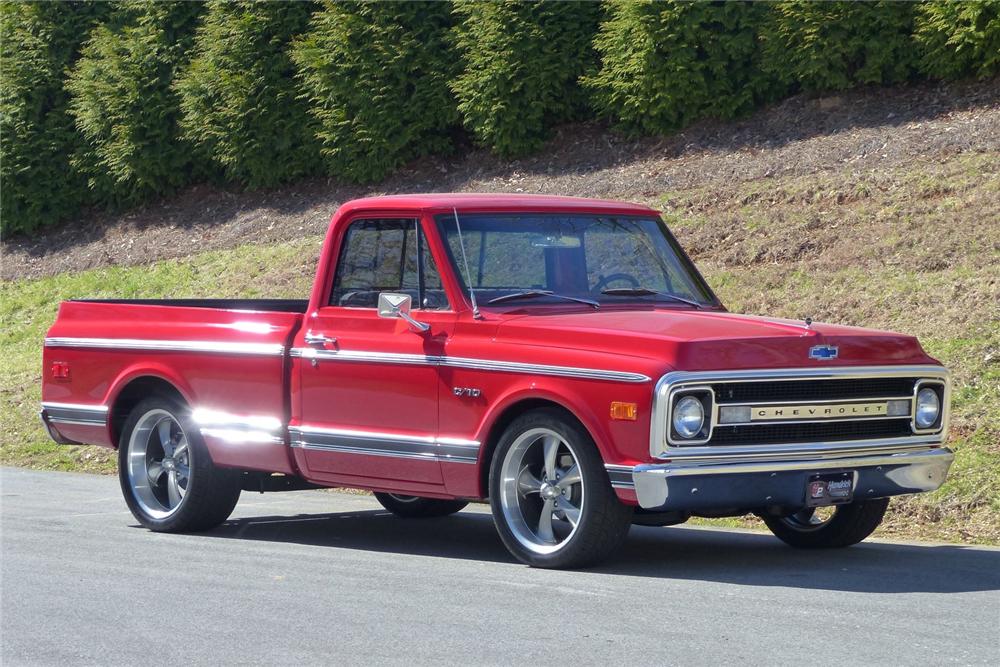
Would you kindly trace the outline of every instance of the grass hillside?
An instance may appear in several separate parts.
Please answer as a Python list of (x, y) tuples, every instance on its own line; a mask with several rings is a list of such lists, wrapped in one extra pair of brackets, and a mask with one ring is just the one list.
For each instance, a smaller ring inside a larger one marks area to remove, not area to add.
[[(927, 350), (954, 371), (952, 442), (958, 456), (947, 484), (939, 491), (895, 501), (881, 534), (1000, 544), (1000, 94), (996, 81), (973, 86), (860, 92), (826, 100), (795, 99), (735, 125), (702, 125), (672, 139), (631, 142), (591, 127), (570, 128), (552, 143), (548, 156), (532, 162), (499, 163), (476, 153), (450, 162), (424, 161), (384, 187), (386, 191), (472, 190), (537, 191), (624, 198), (656, 205), (730, 310), (891, 329), (917, 335)], [(61, 299), (76, 297), (305, 296), (326, 222), (337, 202), (369, 191), (311, 182), (282, 191), (245, 195), (199, 191), (117, 219), (93, 219), (76, 232), (58, 231), (46, 240), (6, 245), (0, 299), (3, 350), (0, 419), (0, 463), (112, 473), (115, 462), (103, 449), (53, 446), (38, 424), (41, 341)]]

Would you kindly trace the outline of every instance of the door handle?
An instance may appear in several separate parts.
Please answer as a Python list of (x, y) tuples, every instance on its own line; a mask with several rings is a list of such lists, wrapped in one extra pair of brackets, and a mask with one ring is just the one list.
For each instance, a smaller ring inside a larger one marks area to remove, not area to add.
[(304, 337), (305, 344), (316, 346), (324, 346), (328, 344), (332, 345), (337, 343), (337, 338), (333, 337), (329, 337), (322, 334), (316, 334), (311, 332), (307, 332)]

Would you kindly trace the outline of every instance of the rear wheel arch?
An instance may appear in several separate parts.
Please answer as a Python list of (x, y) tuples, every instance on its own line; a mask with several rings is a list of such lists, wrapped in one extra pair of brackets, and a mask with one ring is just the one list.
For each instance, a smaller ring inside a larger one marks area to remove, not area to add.
[(191, 406), (190, 400), (175, 384), (157, 375), (141, 375), (130, 379), (118, 390), (111, 404), (109, 412), (109, 426), (111, 431), (112, 443), (116, 448), (120, 445), (120, 441), (123, 428), (128, 418), (135, 406), (145, 399), (155, 396), (161, 396), (172, 400), (186, 406)]
[(484, 498), (488, 496), (490, 467), (494, 453), (504, 433), (512, 422), (522, 415), (535, 410), (548, 408), (558, 410), (574, 421), (590, 435), (596, 445), (601, 458), (605, 458), (601, 440), (598, 436), (575, 411), (558, 401), (548, 397), (525, 397), (503, 407), (489, 426), (480, 457), (479, 484), (479, 495)]

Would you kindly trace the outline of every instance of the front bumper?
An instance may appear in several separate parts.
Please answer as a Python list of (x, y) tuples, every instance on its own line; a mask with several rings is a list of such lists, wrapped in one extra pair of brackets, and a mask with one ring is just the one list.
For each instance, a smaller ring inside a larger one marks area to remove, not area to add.
[(776, 506), (800, 507), (805, 505), (805, 492), (808, 478), (816, 472), (854, 471), (854, 499), (860, 500), (936, 490), (944, 481), (955, 454), (946, 448), (929, 447), (922, 449), (827, 458), (813, 456), (788, 460), (751, 460), (741, 459), (686, 461), (634, 466), (631, 474), (638, 503), (642, 508), (661, 511), (691, 511), (729, 509), (752, 509)]

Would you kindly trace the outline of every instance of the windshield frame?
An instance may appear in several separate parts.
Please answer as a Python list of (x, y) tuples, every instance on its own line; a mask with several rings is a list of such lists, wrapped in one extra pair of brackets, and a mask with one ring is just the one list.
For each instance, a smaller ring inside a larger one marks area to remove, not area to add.
[[(458, 212), (459, 222), (476, 219), (502, 217), (543, 217), (608, 218), (652, 221), (663, 236), (668, 248), (676, 256), (677, 262), (698, 291), (703, 293), (695, 299), (703, 310), (723, 309), (723, 305), (689, 256), (660, 216), (655, 214), (596, 213), (587, 211), (522, 210), (492, 211)], [(449, 267), (453, 272), (464, 301), (471, 307), (470, 290), (466, 280), (465, 267), (460, 256), (456, 256), (449, 241), (449, 229), (455, 230), (454, 212), (437, 213), (432, 216)], [(673, 308), (694, 308), (685, 304), (658, 295), (614, 295), (596, 294), (591, 297), (600, 302), (601, 307), (616, 306), (667, 306)], [(574, 305), (561, 299), (541, 297), (537, 299), (508, 301), (491, 305), (477, 298), (479, 308), (503, 310)], [(463, 241), (468, 242), (464, 237), (472, 233), (462, 224)], [(475, 270), (472, 260), (470, 256), (470, 270)], [(477, 295), (483, 288), (477, 288)]]

